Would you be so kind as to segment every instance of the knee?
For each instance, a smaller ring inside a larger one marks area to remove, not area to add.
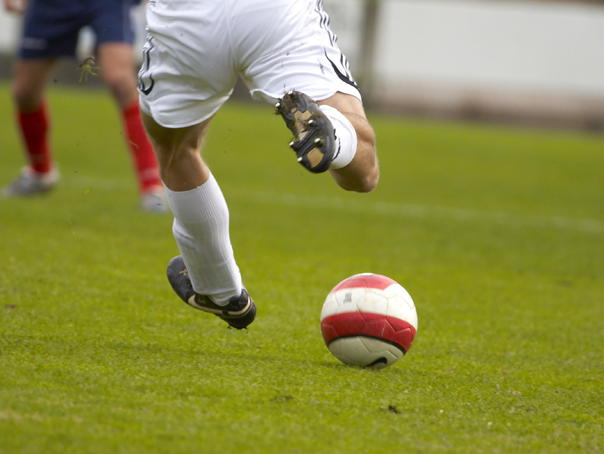
[[[15,83],[12,90],[12,94],[15,104],[20,111],[30,112],[36,110],[42,102],[42,91],[34,89],[26,85]]]
[[[374,190],[377,186],[379,179],[379,171],[377,168],[373,169],[368,169],[368,171],[360,173],[362,174],[354,179],[339,182],[339,185],[344,189],[348,191],[362,193],[368,193]]]
[[[367,193],[373,191],[377,186],[379,179],[379,168],[376,150],[376,137],[373,129],[369,123],[365,120],[356,119],[355,129],[357,136],[357,146],[355,154],[351,162],[343,168],[331,170],[332,176],[338,185],[344,190],[362,193]]]
[[[365,151],[364,156],[356,156],[349,166],[336,170],[331,171],[333,177],[338,185],[344,190],[361,193],[367,193],[373,191],[377,186],[379,179],[379,168],[374,148],[372,151]]]
[[[379,181],[379,170],[377,166],[369,172],[367,174],[363,179],[356,192],[365,193],[371,192],[376,188]]]
[[[125,108],[130,106],[138,98],[138,94],[136,86],[136,78],[132,72],[121,70],[119,71],[105,71],[101,72],[102,81],[110,91],[120,106]]]

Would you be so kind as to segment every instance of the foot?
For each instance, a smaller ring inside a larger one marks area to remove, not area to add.
[[[50,172],[39,174],[29,167],[24,167],[18,177],[11,183],[2,190],[2,196],[6,198],[11,197],[26,197],[33,196],[47,192],[53,189],[58,184],[59,178],[59,171],[54,167]]]
[[[142,193],[141,195],[140,204],[141,209],[146,212],[163,213],[168,211],[168,207],[164,192],[160,187],[155,189],[151,189]]]
[[[167,270],[168,279],[174,290],[181,299],[194,308],[213,314],[217,316],[229,324],[229,326],[237,329],[241,329],[245,328],[254,321],[256,314],[256,307],[254,302],[245,289],[243,289],[241,295],[232,299],[225,305],[219,305],[214,302],[210,296],[197,294],[193,289],[184,261],[180,255],[172,259],[169,264]]]
[[[321,173],[328,170],[334,156],[335,148],[334,129],[329,119],[321,110],[316,102],[303,93],[296,91],[291,91],[276,103],[276,113],[281,116],[294,136],[294,141],[290,142],[290,147],[295,151],[300,164],[313,173]]]

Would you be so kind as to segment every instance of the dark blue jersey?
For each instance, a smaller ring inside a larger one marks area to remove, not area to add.
[[[140,3],[140,0],[29,0],[23,23],[23,29],[19,53],[19,57],[25,59],[33,59],[50,58],[64,56],[75,56],[79,31],[86,26],[90,26],[96,37],[96,45],[111,42],[115,42],[132,44],[135,38],[133,28],[131,13],[132,7]]]

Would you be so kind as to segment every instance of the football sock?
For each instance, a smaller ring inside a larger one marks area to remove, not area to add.
[[[240,296],[243,287],[240,272],[235,260],[229,234],[229,212],[226,202],[219,186],[211,172],[208,181],[193,190],[178,192],[165,188],[169,205],[175,217],[173,233],[186,266],[194,289],[196,293],[210,296],[218,304],[226,304],[230,298]]]
[[[344,167],[350,163],[356,154],[357,144],[357,138],[356,131],[351,123],[343,114],[333,107],[321,104],[320,108],[332,123],[336,140],[335,143],[336,150],[331,164],[329,169],[339,169]]]
[[[133,162],[139,185],[139,191],[143,193],[155,188],[162,186],[157,161],[151,145],[147,137],[141,121],[139,105],[138,100],[129,107],[122,111],[122,115],[124,127],[126,134],[126,140]]]
[[[50,118],[50,114],[45,101],[35,110],[30,112],[17,111],[17,116],[25,146],[25,150],[30,167],[37,173],[49,173],[52,167],[52,157],[49,140]]]

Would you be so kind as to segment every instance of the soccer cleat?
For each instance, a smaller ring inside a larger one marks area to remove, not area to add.
[[[152,189],[141,194],[140,205],[141,209],[146,212],[159,213],[163,213],[168,211],[168,207],[166,199],[163,190],[159,189]]]
[[[194,308],[213,314],[217,316],[229,324],[231,328],[241,329],[245,328],[254,321],[256,314],[256,306],[246,289],[243,289],[241,295],[230,300],[227,304],[222,306],[215,303],[209,296],[197,294],[193,288],[182,256],[177,256],[170,261],[167,270],[168,279],[173,289],[181,299]]]
[[[42,174],[35,172],[31,167],[24,167],[18,177],[11,183],[2,190],[2,196],[6,198],[13,197],[26,197],[38,195],[50,191],[58,184],[59,178],[59,171],[54,167],[50,172]]]
[[[294,141],[290,142],[290,147],[295,151],[300,164],[313,173],[321,173],[327,171],[334,157],[335,143],[334,129],[330,121],[315,101],[303,93],[296,91],[290,91],[279,100],[275,106],[277,114],[281,116],[294,136]]]

